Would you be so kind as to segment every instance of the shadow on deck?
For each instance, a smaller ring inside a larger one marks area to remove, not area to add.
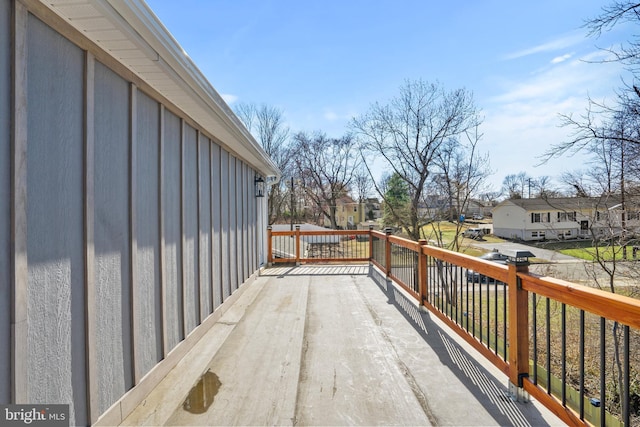
[[[194,348],[125,421],[125,425],[488,425],[540,426],[564,424],[535,402],[517,403],[508,398],[506,377],[448,330],[440,321],[421,310],[402,291],[390,284],[374,267],[362,266],[282,266],[264,270],[261,277],[249,287]]]

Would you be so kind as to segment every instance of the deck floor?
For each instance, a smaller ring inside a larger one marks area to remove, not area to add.
[[[539,426],[564,424],[537,403],[515,403],[507,396],[507,379],[501,372],[486,362],[470,347],[452,335],[440,321],[417,308],[412,301],[367,266],[302,266],[267,269],[241,296],[193,349],[125,421],[124,425],[487,425]]]

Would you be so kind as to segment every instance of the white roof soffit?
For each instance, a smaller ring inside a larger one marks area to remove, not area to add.
[[[137,75],[187,114],[208,132],[230,148],[265,176],[280,176],[280,171],[217,92],[143,0],[47,0],[42,3],[53,11]]]

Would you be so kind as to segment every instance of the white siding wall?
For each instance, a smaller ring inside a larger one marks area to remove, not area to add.
[[[520,207],[510,204],[507,204],[497,207],[493,211],[493,234],[499,237],[510,238],[516,237],[519,238],[523,238],[523,231],[526,227],[527,218],[526,217],[526,212]]]

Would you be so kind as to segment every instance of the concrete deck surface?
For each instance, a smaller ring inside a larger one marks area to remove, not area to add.
[[[268,268],[261,277],[249,286],[234,305],[133,413],[122,425],[386,425],[525,426],[564,425],[537,402],[515,403],[507,396],[507,378],[449,331],[438,319],[418,309],[412,300],[369,267],[301,267]]]

